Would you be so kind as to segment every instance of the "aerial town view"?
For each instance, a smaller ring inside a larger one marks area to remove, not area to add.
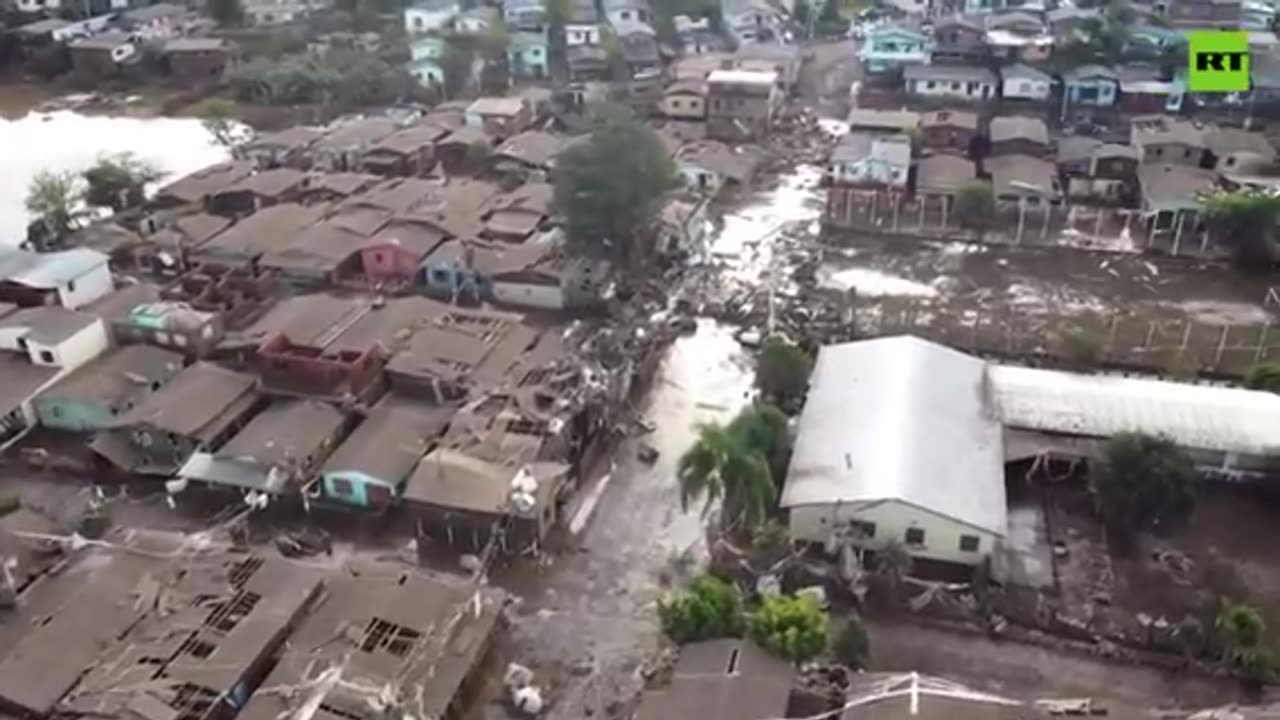
[[[0,720],[1054,720],[1272,720],[1280,715],[1280,378],[1280,16],[1276,0],[0,0]]]

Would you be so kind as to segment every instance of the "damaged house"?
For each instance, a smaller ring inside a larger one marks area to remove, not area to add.
[[[114,424],[119,416],[131,410],[151,393],[159,389],[183,368],[183,358],[178,354],[146,345],[131,345],[113,351],[77,369],[39,394],[34,401],[34,409],[41,425],[48,428],[73,432],[90,432],[104,429]]]
[[[361,423],[333,453],[320,471],[322,495],[325,499],[341,506],[376,512],[386,511],[398,500],[404,485],[422,458],[435,444],[438,437],[445,429],[454,412],[453,407],[432,405],[388,394],[368,414]]]
[[[269,720],[306,714],[319,718],[370,719],[383,716],[448,717],[457,709],[455,699],[467,693],[502,624],[501,611],[507,599],[501,590],[462,579],[378,565],[359,565],[331,577],[308,614],[299,621],[290,637],[291,652],[285,653],[262,683],[268,687],[304,686],[314,689],[308,693],[256,693],[239,712],[238,720]]]
[[[0,302],[13,303],[21,306],[58,305],[71,310],[79,309],[110,293],[114,288],[107,255],[87,248],[76,248],[68,250],[46,253],[7,249],[0,250]]]
[[[338,442],[346,424],[344,414],[328,404],[302,400],[287,400],[274,403],[255,417],[220,448],[210,451],[196,451],[177,473],[180,478],[214,486],[275,495],[300,488],[321,465]]]
[[[260,404],[255,378],[204,362],[188,367],[96,435],[90,447],[112,465],[124,472],[163,476],[171,476],[197,451],[210,451],[219,447],[242,428]]]

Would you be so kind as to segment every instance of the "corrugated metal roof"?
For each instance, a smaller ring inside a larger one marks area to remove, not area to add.
[[[823,347],[813,374],[781,503],[784,507],[841,502],[897,500],[1003,536],[1007,525],[1003,472],[1002,428],[985,405],[985,361],[915,337],[899,336]]]
[[[8,280],[31,288],[55,288],[83,275],[95,267],[107,264],[108,258],[105,254],[88,248],[77,248],[59,252],[36,254],[36,261],[25,269],[8,276]]]
[[[1186,448],[1265,455],[1280,454],[1280,396],[1267,392],[1135,378],[1078,374],[1069,372],[1008,366],[991,366],[989,373],[993,404],[1003,422],[1010,427],[1092,437],[1108,437],[1121,432],[1139,432],[1165,436]]]

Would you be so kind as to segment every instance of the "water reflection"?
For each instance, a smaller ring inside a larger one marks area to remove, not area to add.
[[[79,172],[91,166],[99,156],[129,151],[171,176],[185,174],[227,158],[226,150],[216,144],[198,120],[169,118],[129,118],[85,115],[68,111],[49,113],[30,113],[16,120],[0,120],[0,220],[0,245],[16,245],[24,239],[28,215],[23,205],[31,179],[42,170]]]

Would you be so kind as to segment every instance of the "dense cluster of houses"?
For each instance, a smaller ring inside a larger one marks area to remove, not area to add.
[[[643,352],[605,353],[602,335],[572,332],[563,312],[588,312],[606,301],[612,279],[608,262],[567,252],[552,203],[555,156],[580,138],[546,129],[545,92],[442,105],[423,117],[399,120],[383,116],[354,119],[329,128],[294,128],[256,138],[231,160],[169,182],[142,207],[84,230],[75,249],[54,252],[6,251],[0,258],[0,358],[5,367],[0,443],[28,450],[52,432],[85,439],[86,461],[103,473],[154,478],[179,497],[191,484],[216,487],[260,501],[283,499],[377,512],[399,505],[415,516],[420,533],[474,550],[496,536],[512,551],[537,546],[571,496],[614,411],[626,396]],[[705,196],[677,191],[655,219],[650,238],[661,252],[688,253],[706,232]]]
[[[332,718],[365,715],[373,707],[445,717],[456,710],[459,697],[480,682],[480,668],[502,622],[505,593],[458,578],[370,562],[339,569],[235,550],[217,542],[197,548],[180,534],[126,530],[113,531],[88,548],[61,542],[63,529],[32,511],[22,510],[0,517],[0,553],[6,571],[0,575],[0,711],[22,717],[98,716],[211,719],[235,716],[265,720],[287,714]]]

